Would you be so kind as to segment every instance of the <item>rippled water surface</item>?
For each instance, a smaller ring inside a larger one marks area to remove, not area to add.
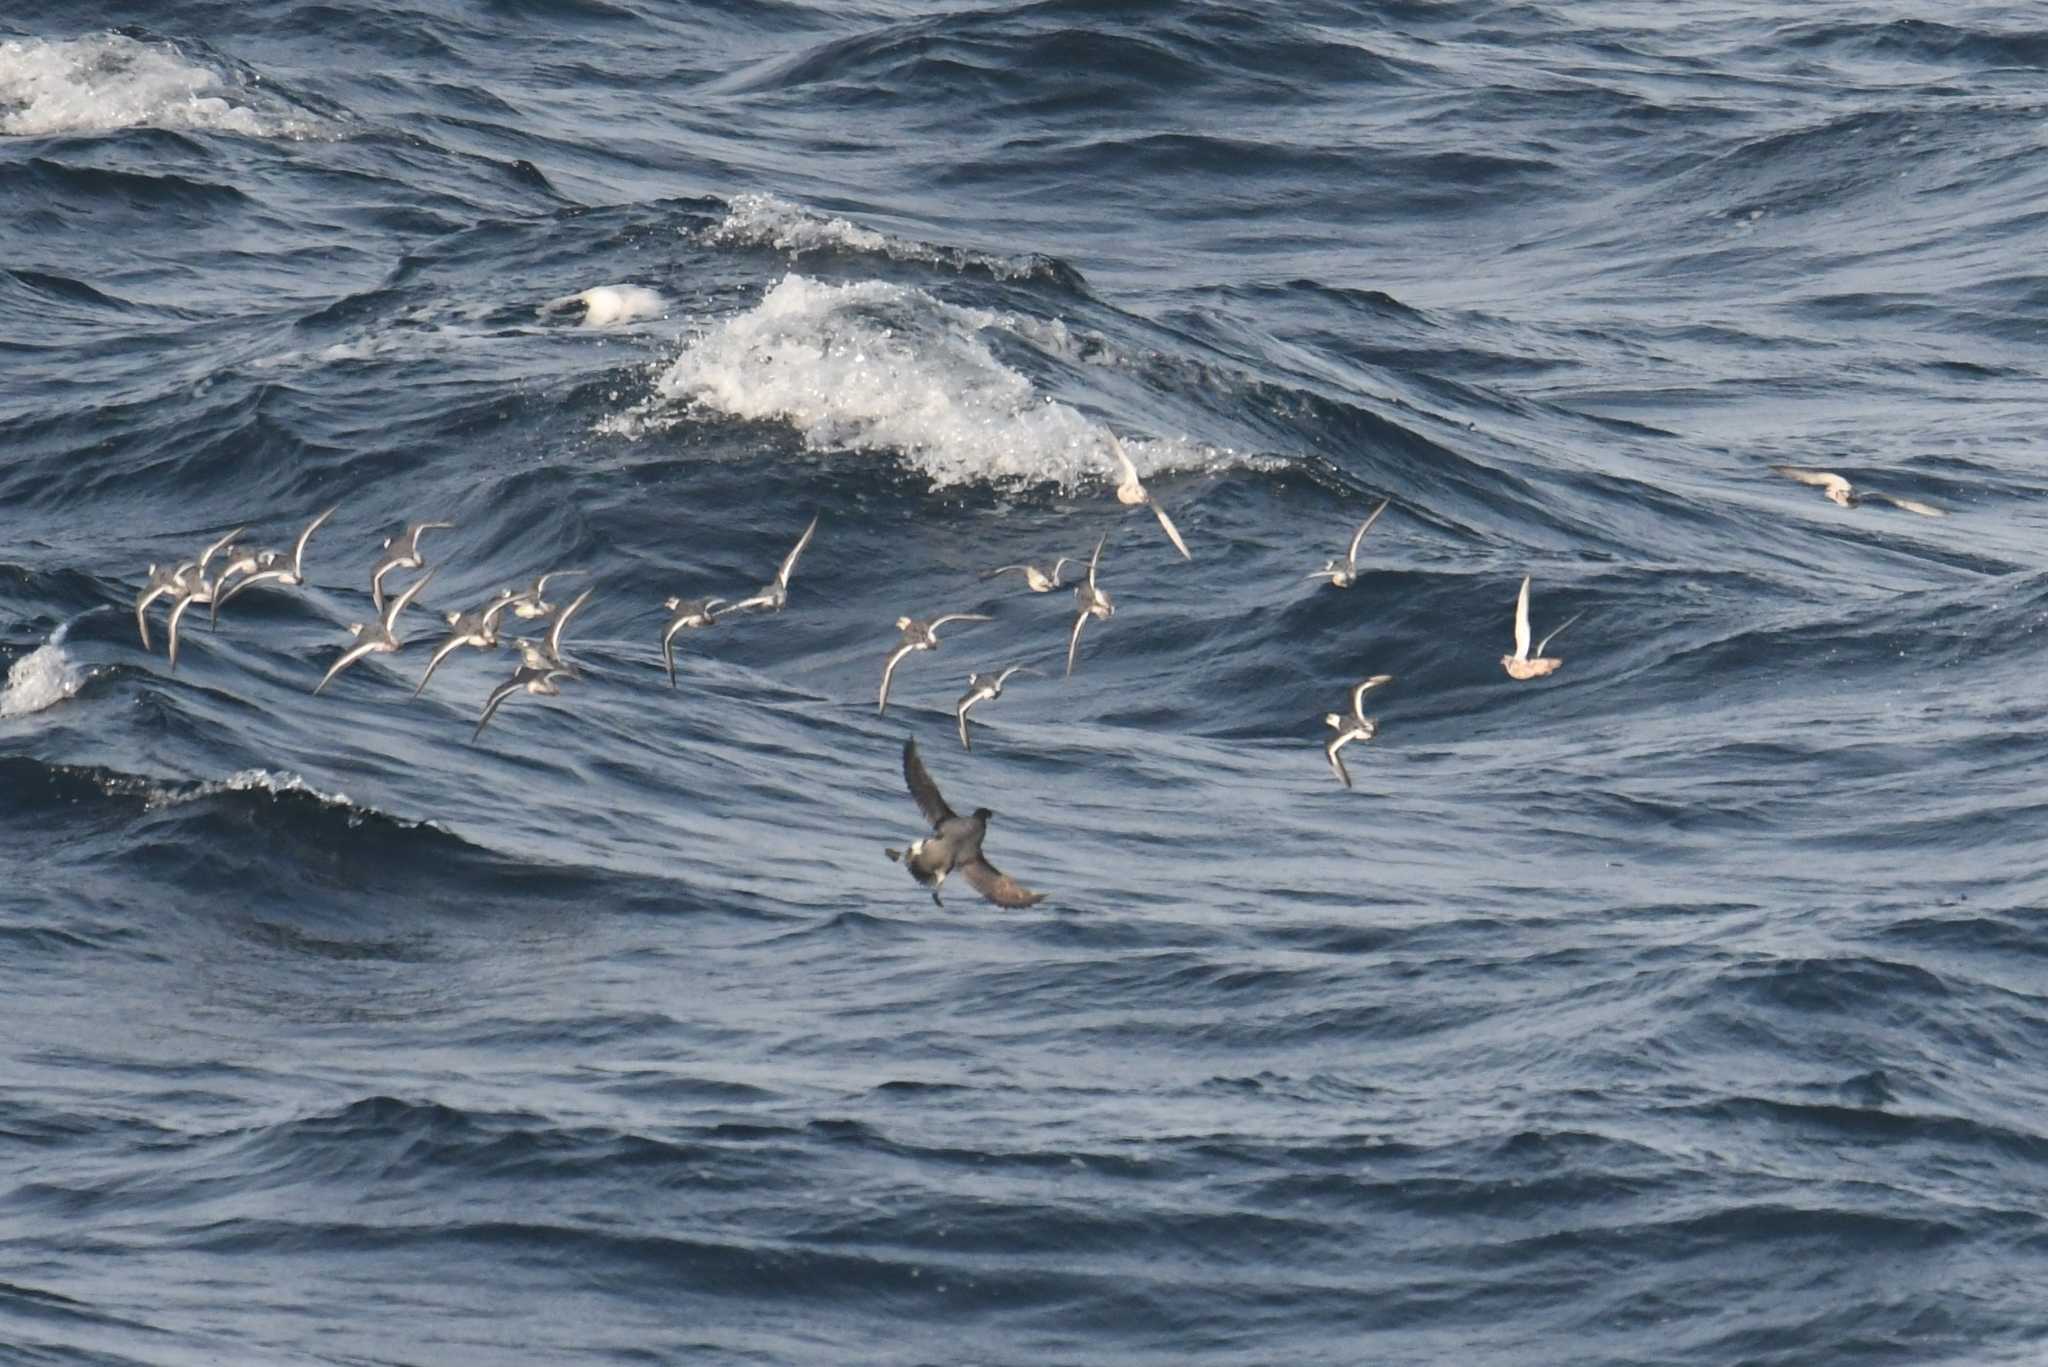
[[[1859,4],[657,4],[649,0],[119,5],[20,0],[0,22],[0,1179],[0,1360],[30,1363],[1993,1363],[2048,1352],[2048,876],[2044,366],[2048,366],[2048,22],[2036,6]],[[514,654],[458,649],[412,699],[448,614],[558,567],[576,677],[475,723]],[[911,736],[954,807],[993,807],[989,857],[1047,900],[1003,911],[949,879],[942,909],[882,853],[922,832],[898,765]],[[299,591],[270,587],[182,617],[175,674],[160,600],[143,650],[133,607],[149,576],[230,531],[280,551],[325,508]],[[381,541],[415,519],[434,578],[398,623],[406,644],[318,684],[362,621]],[[679,633],[674,689],[661,661],[666,599],[751,594],[817,516],[784,608]],[[1106,535],[1098,581],[1115,599],[1064,675],[1075,601],[984,570],[1089,553]],[[1524,683],[1502,672],[1522,577],[1562,668]],[[886,715],[874,702],[899,615],[977,613],[897,669]],[[1772,465],[1828,470],[1946,514],[1833,504]],[[1359,681],[1379,735],[1345,747],[1346,791],[1321,749]],[[1147,508],[1119,504],[1113,434],[1190,547],[1183,561]],[[1385,498],[1348,590],[1308,580]],[[968,671],[1024,672],[955,733]]]

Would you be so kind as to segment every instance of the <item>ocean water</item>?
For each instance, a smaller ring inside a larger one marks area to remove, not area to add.
[[[0,31],[0,1361],[11,1363],[1769,1364],[2026,1362],[2048,1353],[2048,700],[2048,95],[2048,18],[2023,4],[1327,3],[518,0],[15,2]],[[473,727],[513,655],[458,650],[414,701],[442,614],[559,567],[592,596],[564,634],[580,676]],[[132,609],[147,576],[233,529],[281,550],[326,507],[301,591],[253,591],[145,652]],[[989,857],[1047,900],[1006,912],[949,880],[941,908],[882,852],[922,831],[898,765],[911,736],[953,806],[994,808]],[[362,619],[381,540],[416,519],[435,578],[400,623],[406,642],[311,693]],[[751,593],[817,516],[783,609],[680,634],[673,690],[662,667],[663,600]],[[1074,602],[984,570],[1087,553],[1106,535],[1099,581],[1116,599],[1063,675]],[[983,612],[898,669],[886,716],[873,703],[898,616]],[[1503,674],[1524,574],[1539,636],[1570,618],[1548,679]],[[1825,469],[1947,513],[1836,506],[1771,465]],[[1325,765],[1322,718],[1375,673],[1378,734]],[[1115,497],[1114,433],[1193,553]],[[969,670],[1033,666],[977,711],[970,754],[952,712]],[[1351,589],[1310,581],[1383,498]]]

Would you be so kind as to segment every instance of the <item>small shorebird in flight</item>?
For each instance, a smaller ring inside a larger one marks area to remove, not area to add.
[[[708,628],[716,623],[716,611],[726,601],[717,597],[690,601],[671,596],[664,601],[664,607],[673,614],[662,637],[662,649],[671,688],[676,687],[676,679],[673,644],[674,639],[682,630]]]
[[[493,649],[499,644],[498,619],[503,612],[519,601],[519,595],[502,590],[499,595],[481,608],[468,612],[449,611],[442,614],[449,627],[449,634],[437,648],[413,695],[418,698],[441,663],[457,649],[466,646],[479,649]]]
[[[971,671],[968,681],[968,691],[956,702],[956,717],[963,747],[971,751],[968,726],[968,711],[979,703],[993,700],[1001,696],[1005,684],[1012,675],[1019,672],[1040,673],[1040,671],[1020,665],[1011,665],[996,673],[985,674]]]
[[[1108,436],[1121,469],[1120,480],[1116,490],[1118,502],[1128,506],[1150,506],[1166,534],[1184,559],[1192,558],[1179,531],[1163,507],[1157,503],[1143,485],[1121,439],[1113,432]]]
[[[1529,612],[1531,577],[1524,575],[1517,601],[1514,630],[1516,648],[1514,654],[1501,657],[1501,664],[1510,677],[1519,681],[1542,677],[1555,672],[1563,662],[1561,658],[1545,658],[1543,652],[1551,640],[1584,614],[1577,613],[1549,633],[1537,646],[1533,656],[1530,651],[1531,631]]]
[[[232,542],[245,529],[238,527],[205,548],[197,560],[188,567],[179,567],[183,575],[182,581],[174,591],[175,598],[169,614],[167,638],[168,671],[175,673],[178,654],[179,627],[184,613],[195,603],[212,603],[214,586],[206,577],[206,567],[215,556],[224,554],[230,559],[239,558],[243,551]]]
[[[396,633],[396,624],[403,610],[434,576],[437,571],[429,570],[425,575],[407,586],[400,594],[386,602],[380,620],[366,624],[351,624],[350,629],[356,639],[337,659],[313,691],[316,696],[343,670],[372,653],[396,653],[403,643]]]
[[[1060,557],[1054,562],[1050,572],[1033,563],[1002,566],[985,572],[981,577],[986,580],[1007,572],[1021,572],[1030,591],[1034,593],[1047,593],[1063,587],[1060,577],[1061,567],[1071,563],[1078,563],[1067,557]]]
[[[938,628],[952,621],[987,621],[992,619],[986,614],[952,613],[927,620],[904,616],[897,619],[896,625],[902,634],[902,641],[888,658],[882,677],[878,699],[878,713],[885,714],[887,701],[894,672],[901,661],[911,652],[935,650],[941,644],[936,634]]]
[[[143,646],[146,651],[152,649],[148,630],[146,613],[149,606],[160,597],[167,595],[182,595],[197,570],[196,562],[186,562],[167,569],[153,563],[148,566],[148,580],[135,603],[135,614]]]
[[[520,639],[519,644],[525,664],[530,667],[551,667],[575,673],[575,666],[561,654],[561,639],[566,624],[591,596],[595,589],[587,588],[556,614],[542,643],[538,645],[527,639]]]
[[[1347,716],[1337,713],[1326,714],[1324,721],[1335,732],[1324,744],[1326,757],[1333,771],[1347,789],[1353,786],[1339,751],[1353,740],[1373,740],[1377,731],[1377,723],[1363,713],[1364,696],[1369,690],[1390,683],[1392,675],[1377,675],[1368,678],[1354,686],[1351,695],[1351,715]]]
[[[574,671],[566,667],[528,663],[521,664],[510,680],[500,685],[491,693],[472,736],[472,745],[499,707],[508,697],[522,690],[533,696],[559,696],[559,681],[576,678]]]
[[[1925,503],[1874,490],[1856,490],[1847,479],[1837,473],[1773,464],[1773,471],[1808,485],[1820,487],[1829,500],[1845,508],[1853,508],[1866,501],[1876,500],[1888,503],[1902,510],[1928,517],[1942,517],[1947,515],[1945,511]]]
[[[289,562],[277,551],[261,551],[252,570],[244,571],[244,578],[223,592],[221,585],[227,583],[227,574],[237,566],[227,566],[213,583],[213,621],[218,624],[221,611],[243,590],[259,584],[275,584],[281,588],[296,588],[305,581],[305,544],[312,539],[316,530],[340,509],[340,504],[335,504],[306,525],[293,545]]]
[[[587,574],[585,570],[571,569],[567,570],[556,570],[540,575],[529,588],[515,593],[509,589],[500,592],[510,597],[512,610],[515,616],[525,620],[545,618],[554,612],[555,606],[544,598],[546,584],[555,577]]]
[[[425,530],[453,528],[454,523],[436,522],[410,522],[399,535],[386,538],[382,544],[384,554],[373,568],[371,580],[373,605],[381,615],[385,605],[382,583],[386,575],[393,569],[418,569],[424,566],[424,557],[419,548],[419,537]]]
[[[993,867],[982,854],[982,845],[992,810],[980,807],[964,818],[950,809],[923,765],[913,737],[905,740],[902,767],[910,794],[932,828],[932,834],[912,842],[906,849],[885,849],[890,859],[904,863],[916,880],[930,890],[935,905],[943,907],[939,892],[946,877],[957,870],[985,899],[1007,908],[1023,908],[1043,900],[1043,894],[1033,893]]]
[[[1329,560],[1323,569],[1305,576],[1306,579],[1328,578],[1332,587],[1349,588],[1356,580],[1359,573],[1357,558],[1361,542],[1374,523],[1387,508],[1390,500],[1383,500],[1358,528],[1350,542],[1344,561]]]
[[[304,585],[304,555],[310,536],[339,509],[337,504],[320,513],[301,533],[296,541],[288,563],[283,563],[283,557],[269,551],[271,560],[237,582],[223,593],[217,593],[212,609],[217,618],[218,609],[249,588],[261,584],[274,584],[284,588]]]
[[[1090,616],[1106,621],[1113,615],[1114,605],[1109,595],[1098,587],[1096,578],[1099,561],[1106,539],[1105,531],[1091,557],[1085,582],[1075,586],[1075,597],[1078,607],[1077,615],[1070,637],[1066,674],[1070,678],[1074,667],[1079,638],[1083,627]]]
[[[789,581],[795,565],[815,533],[819,518],[815,515],[783,561],[774,579],[753,595],[729,606],[728,612],[744,611],[761,608],[771,612],[780,611],[786,603]]]

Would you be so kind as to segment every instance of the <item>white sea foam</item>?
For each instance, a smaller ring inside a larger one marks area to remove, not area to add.
[[[217,130],[262,137],[304,137],[310,126],[300,121],[269,116],[237,100],[220,74],[183,56],[171,43],[141,41],[118,33],[100,33],[72,39],[16,39],[0,42],[0,134],[23,136],[105,131],[140,126]]]
[[[945,266],[955,269],[977,269],[1004,279],[1023,279],[1049,274],[1055,269],[1046,259],[1032,256],[1006,256],[932,244],[893,236],[855,223],[846,218],[821,214],[772,194],[741,193],[730,200],[725,219],[703,232],[702,240],[711,245],[772,248],[794,256],[818,252],[847,252],[885,255],[895,260]]]
[[[624,284],[595,287],[549,301],[540,307],[543,314],[582,311],[580,326],[598,327],[663,316],[669,306],[661,294],[650,288]]]
[[[10,668],[4,689],[0,689],[0,718],[13,718],[35,713],[73,696],[87,680],[87,675],[62,647],[69,628],[68,623],[56,629],[46,643],[16,660]]]
[[[298,774],[287,771],[275,772],[256,767],[237,772],[222,780],[191,783],[167,783],[155,780],[122,778],[108,783],[108,791],[129,790],[142,792],[147,809],[154,810],[199,800],[228,792],[266,791],[274,795],[293,793],[304,794],[328,806],[350,808],[355,806],[345,794],[324,792],[311,786]]]
[[[941,486],[991,479],[1050,481],[1072,487],[1112,469],[1106,427],[1045,393],[996,357],[986,335],[999,330],[1047,350],[1066,345],[1065,328],[1033,319],[949,304],[919,289],[887,282],[826,283],[791,273],[774,286],[754,308],[707,326],[657,380],[651,402],[599,425],[601,430],[631,437],[676,420],[668,405],[680,404],[745,420],[788,422],[814,448],[886,452],[897,455]],[[1133,440],[1127,443],[1140,472],[1213,463],[1224,454],[1180,439]]]

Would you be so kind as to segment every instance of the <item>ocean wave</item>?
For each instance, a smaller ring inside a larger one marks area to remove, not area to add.
[[[174,44],[107,32],[70,39],[25,38],[0,42],[0,134],[22,136],[92,133],[144,126],[224,132],[264,138],[302,138],[314,133],[312,122],[258,110],[247,93],[236,89],[219,73],[191,59]]]
[[[804,255],[832,253],[882,256],[896,261],[939,266],[958,272],[974,272],[1009,281],[1046,281],[1077,290],[1086,287],[1080,273],[1064,263],[1040,254],[1002,255],[902,238],[861,226],[844,217],[822,215],[773,194],[745,193],[733,196],[724,219],[702,231],[701,240],[710,245],[767,248],[787,253],[792,260]]]
[[[1108,427],[1050,395],[998,358],[989,338],[994,333],[1041,352],[1079,356],[1066,326],[1016,314],[950,304],[921,289],[879,280],[837,284],[788,273],[754,307],[705,327],[657,379],[651,400],[600,422],[599,431],[631,436],[672,423],[677,405],[745,420],[787,422],[816,450],[847,449],[895,454],[940,488],[982,481],[1050,482],[1071,489],[1114,471]],[[1175,468],[1213,468],[1237,455],[1180,438],[1135,438],[1125,444],[1142,475]]]

